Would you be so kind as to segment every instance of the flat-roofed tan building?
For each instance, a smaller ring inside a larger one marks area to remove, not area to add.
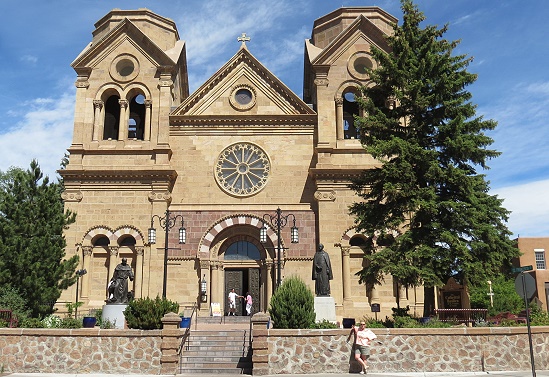
[[[536,284],[536,291],[535,296],[542,303],[542,307],[545,311],[549,311],[549,270],[547,267],[547,256],[549,252],[549,237],[519,237],[517,240],[519,250],[522,254],[518,259],[519,266],[532,266],[532,272],[527,272],[535,278]]]
[[[80,291],[65,291],[60,301],[73,301],[77,293],[85,308],[100,308],[107,297],[106,287],[116,265],[124,256],[136,274],[130,285],[136,297],[163,295],[181,304],[198,303],[203,314],[208,313],[213,302],[226,311],[226,296],[232,287],[241,295],[248,291],[254,296],[254,311],[265,311],[278,282],[291,275],[298,275],[315,291],[311,277],[312,259],[320,242],[329,253],[334,277],[330,284],[338,318],[372,316],[370,304],[381,304],[381,318],[391,314],[391,307],[410,305],[411,313],[423,314],[423,289],[399,288],[388,275],[383,286],[372,288],[360,284],[356,273],[364,267],[362,245],[367,235],[357,233],[347,207],[359,198],[348,187],[351,177],[377,164],[362,148],[352,118],[360,112],[354,98],[360,86],[370,84],[364,68],[376,66],[370,54],[371,46],[388,49],[384,38],[397,20],[377,7],[341,8],[314,22],[311,38],[305,41],[303,99],[297,96],[254,57],[244,34],[234,56],[197,90],[189,95],[185,45],[173,21],[146,10],[113,10],[95,24],[92,40],[72,64],[77,74],[74,131],[68,167],[61,172],[67,190],[62,194],[67,208],[77,212],[77,221],[66,232],[69,256],[77,254],[88,273],[81,277]],[[291,243],[292,227],[299,229],[299,243]],[[149,228],[156,228],[156,243],[149,242]],[[184,243],[179,243],[179,229],[184,229]],[[266,237],[262,241],[261,228],[267,227]]]

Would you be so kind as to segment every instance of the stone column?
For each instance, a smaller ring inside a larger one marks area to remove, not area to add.
[[[267,327],[270,317],[264,313],[255,313],[251,319],[253,341],[252,342],[252,349],[253,375],[266,375],[270,374],[269,361],[269,356],[270,356],[268,344],[268,339],[269,331]]]
[[[341,96],[340,98],[336,98],[335,102],[336,106],[336,127],[337,139],[340,140],[344,139],[344,132],[343,111],[343,99]]]
[[[341,246],[342,258],[342,263],[343,285],[343,297],[344,301],[351,300],[351,281],[350,262],[349,264],[350,258],[350,247],[346,246],[347,247]]]
[[[110,252],[109,259],[108,276],[109,282],[112,277],[113,277],[114,271],[116,267],[119,248],[118,246],[112,246],[108,248]]]
[[[160,361],[161,365],[161,374],[170,374],[172,375],[177,374],[178,370],[179,357],[178,352],[179,346],[181,342],[181,339],[184,334],[180,329],[181,318],[176,313],[170,312],[165,315],[161,320],[163,325],[162,333],[161,352],[161,357]]]
[[[148,99],[147,98],[144,102],[145,108],[145,112],[144,133],[144,138],[142,138],[146,141],[150,140],[151,136],[151,118],[152,104],[152,100]]]
[[[406,287],[400,284],[398,284],[398,291],[399,307],[406,307],[406,306],[408,302],[406,292]]]
[[[136,256],[135,270],[134,285],[134,290],[135,298],[142,298],[143,263],[144,255],[144,247],[140,246],[135,248]]]
[[[211,267],[212,271],[211,272],[210,295],[210,302],[220,302],[220,292],[218,288],[220,283],[218,282],[222,279],[220,279],[220,271],[221,265],[219,261],[212,261]]]
[[[93,271],[90,271],[90,259],[91,261],[93,246],[82,246],[83,256],[83,267],[87,272],[87,274],[83,275],[81,279],[81,285],[80,296],[84,298],[84,297],[88,298],[89,277]]]
[[[128,101],[124,99],[119,99],[120,108],[119,131],[118,140],[126,140],[128,137],[128,124],[129,116],[127,113]]]
[[[102,109],[104,105],[103,101],[101,100],[95,100],[93,101],[94,109],[94,122],[92,140],[95,141],[101,140],[103,136],[102,133],[104,120],[102,116]]]
[[[266,308],[268,308],[268,304],[270,301],[272,296],[273,290],[273,262],[267,261],[265,263],[266,268],[267,288],[267,295],[266,300],[267,298]]]

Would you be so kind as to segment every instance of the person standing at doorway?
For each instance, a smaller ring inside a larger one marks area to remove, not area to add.
[[[234,288],[229,292],[228,296],[229,304],[229,311],[228,315],[231,316],[235,316],[236,306],[236,300],[237,298],[241,298],[244,296],[240,296],[236,293]]]
[[[361,365],[361,369],[360,374],[364,374],[368,368],[367,361],[370,356],[370,345],[372,341],[378,337],[369,329],[366,326],[365,321],[361,321],[359,327],[353,326],[347,340],[348,343],[351,336],[354,335],[354,343],[353,347],[355,360]]]
[[[246,306],[246,311],[248,316],[250,316],[251,315],[253,302],[252,297],[248,291],[245,298]]]

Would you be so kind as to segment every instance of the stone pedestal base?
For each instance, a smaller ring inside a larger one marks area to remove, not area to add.
[[[123,312],[128,305],[126,304],[108,304],[103,306],[102,315],[102,321],[109,321],[114,324],[114,328],[119,329],[125,329],[125,317]]]
[[[316,322],[321,322],[324,320],[334,323],[336,323],[336,318],[335,301],[333,297],[326,296],[328,297],[314,297],[314,307],[316,315]]]

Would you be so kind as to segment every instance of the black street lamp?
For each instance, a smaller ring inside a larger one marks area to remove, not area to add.
[[[179,229],[179,244],[186,244],[186,230],[183,225],[184,225],[183,216],[181,215],[177,215],[170,218],[170,211],[171,210],[167,209],[163,218],[158,215],[153,215],[151,219],[151,226],[148,230],[148,240],[150,244],[156,244],[156,229],[153,227],[154,223],[154,219],[157,218],[161,227],[161,228],[165,230],[164,264],[163,279],[163,290],[162,297],[166,299],[167,278],[168,240],[169,230],[173,228],[176,224],[176,222],[179,218],[181,221],[181,226]]]
[[[78,301],[79,303],[78,297],[79,299],[79,283],[80,279],[83,275],[87,274],[87,270],[85,269],[80,269],[75,272],[76,276],[77,274],[76,287],[76,291],[75,310],[75,318],[77,317]]]
[[[294,215],[290,213],[282,217],[282,210],[278,207],[275,215],[265,214],[263,216],[263,225],[260,231],[260,243],[267,243],[267,227],[266,222],[269,222],[276,227],[277,239],[277,281],[276,288],[280,287],[281,281],[281,251],[283,250],[282,246],[281,237],[281,228],[285,227],[288,223],[289,219],[293,219],[293,225],[291,228],[291,236],[290,234],[291,243],[299,243],[299,238],[298,229],[296,226],[296,220]]]

